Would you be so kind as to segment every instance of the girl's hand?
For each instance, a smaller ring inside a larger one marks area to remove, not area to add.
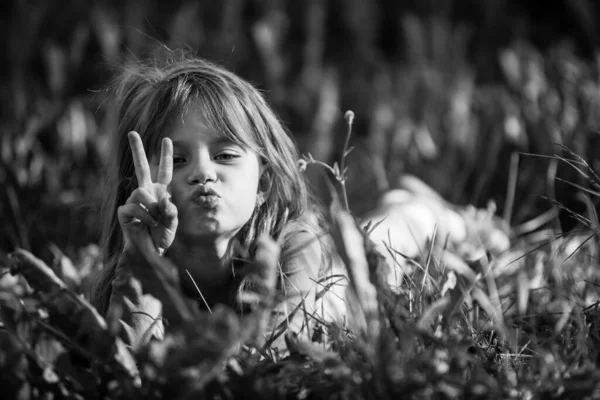
[[[135,250],[139,251],[143,254],[148,255],[157,253],[161,256],[173,242],[178,224],[177,208],[169,199],[168,186],[172,179],[173,167],[173,146],[170,139],[164,137],[161,147],[161,153],[156,182],[152,182],[151,172],[141,139],[137,132],[132,131],[128,135],[133,157],[134,165],[139,187],[135,189],[124,205],[118,208],[118,218],[124,234],[124,252]]]

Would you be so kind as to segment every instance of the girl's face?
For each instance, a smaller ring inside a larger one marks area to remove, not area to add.
[[[259,194],[259,181],[262,169],[258,156],[254,152],[223,139],[221,135],[207,127],[203,118],[198,111],[190,110],[183,117],[177,119],[173,128],[166,136],[173,141],[173,177],[169,187],[173,202],[178,210],[178,225],[176,239],[193,240],[201,239],[208,240],[231,239],[251,217],[256,205]],[[152,175],[156,176],[159,156],[155,156],[151,161]]]

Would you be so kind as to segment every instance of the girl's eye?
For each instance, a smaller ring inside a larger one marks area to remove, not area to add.
[[[178,156],[173,156],[173,164],[175,165],[180,164],[185,162],[185,158]]]
[[[234,159],[240,157],[236,154],[228,153],[223,153],[215,156],[216,161],[217,160],[226,161],[230,161]]]

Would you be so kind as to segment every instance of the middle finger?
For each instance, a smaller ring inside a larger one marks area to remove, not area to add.
[[[173,169],[173,145],[171,139],[165,137],[162,141],[161,149],[161,153],[159,165],[158,170],[157,183],[167,185],[171,182]]]

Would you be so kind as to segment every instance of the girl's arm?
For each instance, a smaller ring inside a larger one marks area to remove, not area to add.
[[[267,341],[272,332],[277,332],[280,325],[297,333],[302,339],[309,339],[315,322],[311,315],[318,314],[315,306],[316,300],[316,294],[319,288],[317,283],[323,255],[321,240],[313,233],[306,231],[301,231],[294,234],[283,245],[281,260],[281,272],[278,278],[278,292],[284,296],[283,300],[278,303],[273,311],[269,331],[267,335]],[[283,334],[273,342],[272,347],[285,348]]]
[[[142,284],[145,292],[154,294],[161,293],[161,284],[156,275],[158,270],[152,267],[161,267],[160,257],[173,241],[178,224],[177,209],[169,200],[168,186],[172,180],[173,160],[173,146],[170,139],[164,138],[161,144],[161,153],[155,182],[152,178],[152,174],[142,141],[138,133],[132,130],[128,135],[138,187],[131,194],[127,201],[117,209],[117,217],[123,233],[123,251],[116,266],[108,308],[111,319],[121,322],[124,340],[135,348],[139,345],[148,342],[152,336],[163,337],[163,329],[161,316],[162,310],[161,302],[151,295],[143,295]],[[158,298],[163,299],[159,294]]]
[[[147,343],[154,337],[164,339],[164,328],[162,318],[162,303],[152,295],[143,293],[140,281],[133,276],[132,269],[136,263],[147,268],[151,267],[140,255],[136,256],[134,252],[123,252],[119,259],[112,284],[112,289],[109,301],[107,316],[109,320],[118,321],[122,338],[127,345],[131,346],[135,349]]]

